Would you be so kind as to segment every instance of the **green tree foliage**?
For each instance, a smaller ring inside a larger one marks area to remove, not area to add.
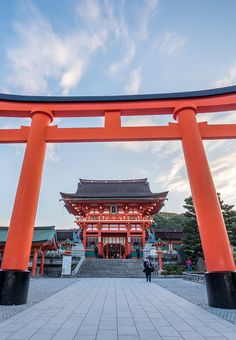
[[[183,230],[183,247],[186,257],[190,257],[195,263],[199,257],[204,257],[203,254],[197,222],[195,211],[192,198],[191,196],[185,199],[185,205],[183,206],[186,210],[185,214],[184,214],[187,219],[187,223]],[[235,206],[231,205],[225,204],[221,198],[219,193],[217,193],[222,212],[225,222],[231,244],[236,247],[236,211],[232,209]]]
[[[236,246],[236,212],[234,209],[233,211],[234,205],[231,205],[225,204],[223,200],[221,200],[220,195],[219,193],[218,195],[219,201],[221,206],[222,212],[227,230],[229,238],[231,245]]]
[[[193,262],[195,262],[196,263],[199,257],[204,257],[203,254],[201,243],[196,216],[192,198],[191,196],[185,199],[185,204],[183,207],[186,209],[185,216],[187,218],[187,222],[183,230],[183,248],[186,258],[191,258]]]
[[[178,230],[182,231],[185,225],[187,220],[184,214],[171,213],[163,212],[164,213],[159,213],[154,216],[153,223],[150,229],[157,230],[157,228],[161,229],[170,230]]]

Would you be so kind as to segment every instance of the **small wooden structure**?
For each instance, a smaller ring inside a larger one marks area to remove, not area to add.
[[[38,271],[37,272],[38,255],[41,258],[39,270],[39,275],[44,275],[44,261],[46,252],[50,250],[57,250],[58,248],[57,243],[55,226],[44,226],[42,227],[35,227],[33,237],[31,249],[32,265],[28,265],[31,267],[32,278],[36,276]],[[8,227],[0,227],[0,248],[1,258],[4,251],[8,232]]]

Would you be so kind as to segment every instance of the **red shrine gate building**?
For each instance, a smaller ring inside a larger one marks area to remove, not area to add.
[[[90,180],[80,179],[76,193],[72,194],[65,193],[61,193],[62,198],[68,211],[76,217],[76,223],[79,227],[81,231],[86,256],[94,256],[94,247],[97,246],[99,255],[105,258],[109,258],[113,257],[124,258],[130,257],[137,248],[142,250],[146,241],[146,231],[152,223],[153,215],[159,212],[163,205],[168,192],[154,193],[151,192],[147,179],[119,180]]]

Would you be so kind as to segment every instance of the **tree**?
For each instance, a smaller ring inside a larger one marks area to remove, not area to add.
[[[159,213],[155,215],[154,216],[153,223],[150,229],[157,230],[157,228],[162,229],[173,230],[177,230],[182,231],[184,227],[187,220],[184,214],[171,213],[163,212],[164,213]]]
[[[186,210],[185,214],[184,214],[188,221],[183,231],[184,236],[183,237],[183,248],[186,256],[191,258],[196,263],[199,257],[204,257],[201,244],[200,237],[198,229],[197,221],[194,207],[192,198],[191,196],[185,199],[185,205],[183,206]],[[236,211],[232,209],[235,206],[231,205],[225,204],[221,198],[219,193],[217,193],[222,212],[223,218],[224,218],[230,242],[234,246],[236,246]]]
[[[233,211],[234,205],[231,205],[225,204],[223,200],[221,200],[220,195],[221,194],[217,194],[218,196],[222,211],[223,216],[228,234],[231,245],[235,247],[236,245],[236,212],[234,209]]]
[[[203,252],[201,244],[200,236],[199,234],[197,221],[194,207],[192,197],[190,196],[184,200],[186,205],[182,206],[186,209],[185,215],[187,222],[183,230],[183,247],[184,253],[187,258],[191,258],[194,263],[197,263],[198,258],[201,257],[203,258]]]

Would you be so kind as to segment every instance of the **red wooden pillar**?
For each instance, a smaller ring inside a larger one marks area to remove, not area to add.
[[[1,289],[5,289],[0,299],[0,304],[17,304],[26,303],[27,299],[30,276],[28,270],[28,266],[31,249],[35,219],[39,195],[42,174],[46,148],[46,143],[45,139],[48,125],[53,118],[51,112],[45,112],[39,108],[32,111],[32,122],[26,148],[20,177],[17,190],[9,229],[0,274],[1,278]],[[17,286],[15,289],[7,289],[9,280],[11,280],[11,287],[14,281]]]
[[[162,258],[163,251],[157,251],[158,254],[159,268],[160,273],[163,269],[163,265]]]
[[[44,267],[45,255],[45,251],[43,251],[41,256],[40,271],[40,275],[42,275],[43,277],[44,273]]]
[[[142,228],[142,247],[143,249],[146,243],[146,231],[143,225]]]
[[[103,251],[102,253],[102,239],[101,226],[98,226],[98,254],[102,255]]]
[[[131,254],[131,241],[130,230],[130,226],[128,226],[127,229],[127,255],[130,256]]]
[[[34,249],[32,264],[32,274],[31,272],[32,277],[35,277],[37,272],[37,266],[38,250],[36,249]]]
[[[87,247],[86,238],[86,226],[84,226],[83,229],[83,244],[85,253],[86,255],[86,245]]]
[[[188,173],[193,200],[195,208],[203,250],[206,262],[207,272],[206,277],[209,305],[211,306],[227,308],[236,308],[236,295],[232,293],[236,286],[235,265],[221,210],[209,167],[202,140],[195,115],[196,113],[196,108],[190,104],[175,110],[174,114],[178,121],[182,137],[182,144]]]

